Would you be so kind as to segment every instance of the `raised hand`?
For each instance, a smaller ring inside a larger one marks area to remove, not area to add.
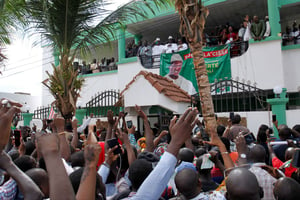
[[[73,130],[77,130],[78,122],[79,121],[75,118],[72,122],[72,126]]]
[[[144,120],[148,119],[147,118],[146,114],[142,111],[141,107],[137,105],[135,105],[135,109],[138,115],[139,116]]]
[[[18,103],[5,99],[1,99],[0,102],[0,132],[0,151],[2,151],[8,142],[10,136],[11,124],[15,115],[15,114],[20,112],[20,107],[22,107],[22,105]]]
[[[58,133],[64,132],[65,126],[65,119],[61,117],[56,117],[58,118],[54,118],[53,122],[56,128]]]
[[[40,153],[44,156],[46,156],[49,154],[53,154],[51,153],[58,154],[59,152],[59,140],[57,135],[55,134],[46,133],[44,134],[38,133],[36,134],[37,138],[37,148],[39,152]]]
[[[176,156],[180,148],[185,142],[186,140],[190,138],[190,134],[196,122],[195,120],[198,112],[197,108],[188,108],[178,121],[176,116],[174,116],[170,123],[169,129],[172,138],[169,146],[168,147],[168,152]]]
[[[109,125],[114,126],[116,121],[116,118],[115,120],[113,113],[114,115],[113,111],[109,110],[108,109],[107,116],[107,117]]]

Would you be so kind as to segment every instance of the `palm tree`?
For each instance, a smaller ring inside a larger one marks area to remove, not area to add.
[[[7,45],[11,44],[11,37],[14,32],[21,27],[23,27],[26,23],[24,16],[25,12],[24,5],[24,0],[0,0],[0,68],[4,66],[4,60],[7,59],[5,55],[1,53],[1,50]]]
[[[181,22],[180,27],[180,33],[185,36],[188,42],[193,56],[193,60],[195,68],[195,72],[198,84],[199,91],[201,103],[202,113],[204,117],[206,128],[209,130],[216,130],[217,125],[214,112],[214,108],[211,95],[209,81],[205,64],[203,55],[202,46],[202,40],[203,32],[207,16],[209,15],[208,9],[203,6],[201,0],[175,0],[175,6],[179,13]]]
[[[80,52],[84,54],[88,53],[92,47],[100,43],[109,41],[110,37],[114,35],[115,30],[124,24],[124,22],[129,22],[138,16],[146,18],[145,9],[153,11],[149,2],[145,1],[132,1],[112,14],[108,15],[104,20],[100,21],[97,25],[93,26],[91,22],[99,21],[99,18],[103,17],[109,13],[103,7],[109,4],[108,1],[102,0],[27,0],[28,16],[32,25],[30,29],[41,35],[44,41],[46,41],[59,53],[59,66],[53,66],[53,74],[48,73],[49,81],[42,83],[48,88],[55,99],[54,103],[64,118],[69,119],[75,114],[76,108],[76,102],[79,96],[81,88],[83,83],[83,79],[78,78],[77,74],[74,70],[72,64],[76,54]],[[168,5],[169,0],[154,0],[150,1],[159,7],[163,5]],[[140,6],[142,4],[147,6]]]

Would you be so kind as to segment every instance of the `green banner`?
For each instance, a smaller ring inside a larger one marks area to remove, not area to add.
[[[167,54],[161,54],[160,63],[160,75],[167,77],[172,80],[176,84],[186,91],[190,94],[194,94],[198,92],[198,88],[194,68],[193,59],[189,49],[179,52]],[[207,47],[203,48],[204,59],[208,73],[209,82],[212,83],[216,80],[223,79],[227,79],[231,78],[230,50],[230,45],[222,45],[224,46],[211,47]]]

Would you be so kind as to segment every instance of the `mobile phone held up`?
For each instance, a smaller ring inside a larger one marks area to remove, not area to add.
[[[21,146],[20,145],[21,131],[19,130],[14,130],[15,145],[17,147]]]
[[[231,121],[234,117],[234,112],[230,112],[229,117],[229,118]]]
[[[111,139],[107,140],[107,145],[108,143],[109,148],[112,148],[116,146],[117,145],[118,146],[117,149],[115,149],[113,153],[116,155],[122,153],[122,151],[118,141],[116,138]]]
[[[132,128],[133,124],[132,120],[126,122],[127,124],[127,128],[130,128],[128,129]]]
[[[276,122],[277,118],[276,120],[276,115],[274,113],[272,116],[272,121],[275,122]]]

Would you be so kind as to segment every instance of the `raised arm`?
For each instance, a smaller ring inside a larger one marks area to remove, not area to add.
[[[129,199],[157,199],[160,197],[173,173],[174,173],[177,160],[176,158],[179,150],[186,140],[190,137],[190,133],[195,124],[194,120],[198,112],[196,109],[189,108],[176,123],[176,119],[177,120],[176,116],[171,120],[170,127],[170,131],[172,138],[170,143],[168,146],[167,150],[162,157],[157,165],[154,169],[149,175],[143,183],[138,190],[136,196]]]
[[[223,159],[225,168],[228,169],[233,168],[234,166],[234,164],[229,155],[229,151],[228,153],[227,150],[224,144],[221,140],[217,134],[215,130],[210,130],[211,141],[205,141],[203,142],[213,146],[217,146],[218,147]]]
[[[168,131],[167,130],[163,130],[163,132],[162,130],[158,137],[157,136],[154,140],[154,146],[156,147],[161,139],[163,137],[168,134]]]
[[[67,161],[69,161],[71,154],[69,144],[66,138],[66,133],[64,129],[65,127],[65,120],[63,118],[59,117],[58,118],[54,118],[54,120],[53,122],[57,130],[57,132],[59,139],[59,148],[62,159],[63,158]]]
[[[127,152],[128,162],[130,166],[136,159],[136,157],[130,142],[127,134],[120,129],[118,129],[117,134],[118,138],[122,141],[126,148]]]
[[[46,166],[49,177],[50,197],[51,200],[58,200],[62,199],[62,194],[64,200],[75,200],[75,195],[73,189],[59,153],[59,143],[58,145],[59,140],[57,134],[50,134],[37,134],[37,143],[38,149],[43,157],[45,161]]]
[[[20,108],[22,105],[18,103],[13,102],[6,99],[0,99],[0,125],[1,129],[0,140],[0,151],[2,151],[5,147],[9,140],[10,136],[11,125],[13,118],[15,114],[20,112]]]
[[[37,185],[23,172],[14,164],[9,156],[3,151],[0,155],[0,168],[4,170],[15,180],[23,195],[25,200],[39,200],[43,199],[43,194]]]
[[[153,152],[155,148],[154,143],[154,135],[147,118],[146,114],[142,111],[140,106],[136,105],[135,108],[138,115],[140,117],[143,119],[145,131],[146,145],[146,151],[151,152]]]
[[[88,136],[87,142],[87,146],[85,146],[84,153],[85,161],[85,165],[80,184],[78,191],[76,195],[76,199],[79,200],[91,199],[95,199],[96,179],[97,170],[96,168],[101,150],[101,147],[98,145],[97,140],[93,132],[90,132]]]
[[[78,120],[76,119],[75,118],[72,122],[73,135],[71,143],[71,146],[75,149],[77,148],[78,144],[78,139],[79,141],[78,137],[78,133],[77,130]]]

